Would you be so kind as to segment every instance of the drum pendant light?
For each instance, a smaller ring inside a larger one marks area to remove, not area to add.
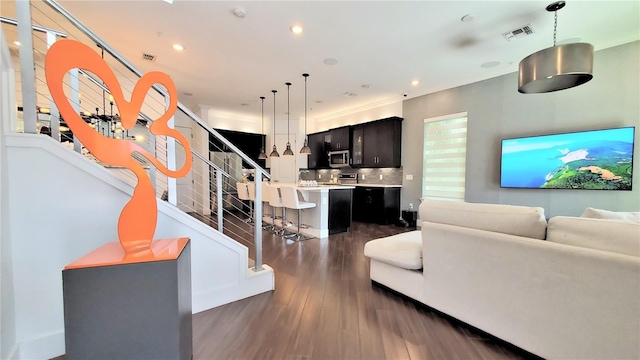
[[[276,115],[275,105],[276,103],[275,97],[276,97],[277,90],[272,90],[274,101],[274,108],[273,127],[273,135],[274,133],[273,140],[273,149],[269,156],[270,157],[278,157],[280,156],[277,150],[276,143],[275,135]]]
[[[546,93],[571,88],[585,83],[593,79],[593,45],[586,43],[575,43],[556,45],[557,21],[557,11],[565,7],[565,1],[557,1],[547,6],[546,10],[554,13],[554,23],[553,46],[539,51],[528,56],[521,61],[519,65],[518,90],[521,93]]]
[[[287,86],[287,140],[286,149],[283,154],[283,156],[293,156],[294,154],[291,148],[291,145],[289,141],[289,137],[290,123],[289,119],[290,117],[290,101],[289,103],[290,87],[291,83],[288,82],[284,84],[288,85]]]
[[[300,151],[301,154],[311,154],[312,152],[309,146],[308,147],[307,132],[307,79],[309,76],[309,74],[305,73],[301,75],[304,77],[305,81],[305,89],[304,93],[305,105],[304,103],[305,111],[305,117],[304,138],[304,142],[303,146]]]
[[[258,156],[258,159],[267,159],[267,155],[265,151],[265,143],[264,126],[264,103],[265,97],[261,96],[260,98],[262,103],[261,105],[262,111],[262,127],[261,131],[262,145],[260,149],[260,152]]]

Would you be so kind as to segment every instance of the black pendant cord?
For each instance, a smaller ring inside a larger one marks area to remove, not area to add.
[[[290,107],[290,87],[291,83],[288,82],[286,83],[287,87],[287,133],[287,144],[290,144],[289,136],[290,132]]]
[[[305,124],[304,128],[305,136],[305,141],[308,139],[307,134],[307,79],[309,75],[309,74],[304,73],[303,76],[305,79],[305,97],[304,101],[305,111]]]
[[[274,110],[273,125],[273,140],[274,148],[276,145],[276,141],[275,137],[276,131],[276,96],[277,90],[272,90],[274,103],[273,112]]]
[[[262,103],[261,107],[262,119],[261,131],[264,135],[264,103],[265,97],[261,96],[260,98]],[[265,144],[265,137],[262,137],[262,148],[264,152]]]

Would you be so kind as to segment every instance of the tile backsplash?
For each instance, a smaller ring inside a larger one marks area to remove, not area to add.
[[[373,184],[396,185],[402,185],[403,173],[402,168],[362,168],[358,169],[352,168],[348,169],[333,169],[311,170],[305,170],[301,172],[300,177],[303,180],[315,180],[319,182],[328,182],[332,181],[332,175],[335,179],[341,174],[351,174],[355,173],[358,174],[358,184]]]

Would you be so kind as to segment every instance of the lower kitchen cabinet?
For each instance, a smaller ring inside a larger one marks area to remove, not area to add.
[[[384,225],[396,223],[400,217],[400,187],[377,187],[357,186],[354,192],[353,220],[370,223],[375,223]]]
[[[352,205],[353,189],[330,189],[329,194],[329,212],[328,217],[329,235],[345,232],[350,228],[352,216]]]

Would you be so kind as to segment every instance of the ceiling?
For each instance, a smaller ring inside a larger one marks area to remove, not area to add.
[[[352,109],[369,107],[403,99],[404,92],[410,98],[517,71],[519,61],[526,56],[553,44],[553,15],[544,9],[551,1],[213,1],[176,0],[171,4],[161,0],[131,1],[88,1],[64,0],[59,3],[143,72],[158,70],[168,73],[176,84],[181,102],[194,109],[202,105],[223,113],[260,119],[260,96],[265,96],[265,116],[273,112],[273,89],[277,90],[277,114],[286,112],[286,82],[291,82],[291,118],[301,118],[304,113],[304,80],[301,74],[308,73],[308,116],[310,120],[327,118]],[[558,43],[579,41],[592,43],[596,51],[640,39],[640,1],[568,1],[566,7],[558,12]],[[509,42],[501,34],[529,24],[535,33]],[[294,24],[303,25],[304,31],[299,35],[293,34],[289,28]],[[142,53],[156,55],[155,62],[149,62],[142,59]],[[14,1],[1,0],[3,16],[9,4]],[[178,42],[186,48],[179,53],[171,47]],[[242,19],[233,14],[239,7],[246,13]],[[337,60],[333,66],[323,63],[329,58]],[[472,21],[460,21],[467,14],[471,15]],[[417,86],[410,85],[412,80],[420,80]]]

